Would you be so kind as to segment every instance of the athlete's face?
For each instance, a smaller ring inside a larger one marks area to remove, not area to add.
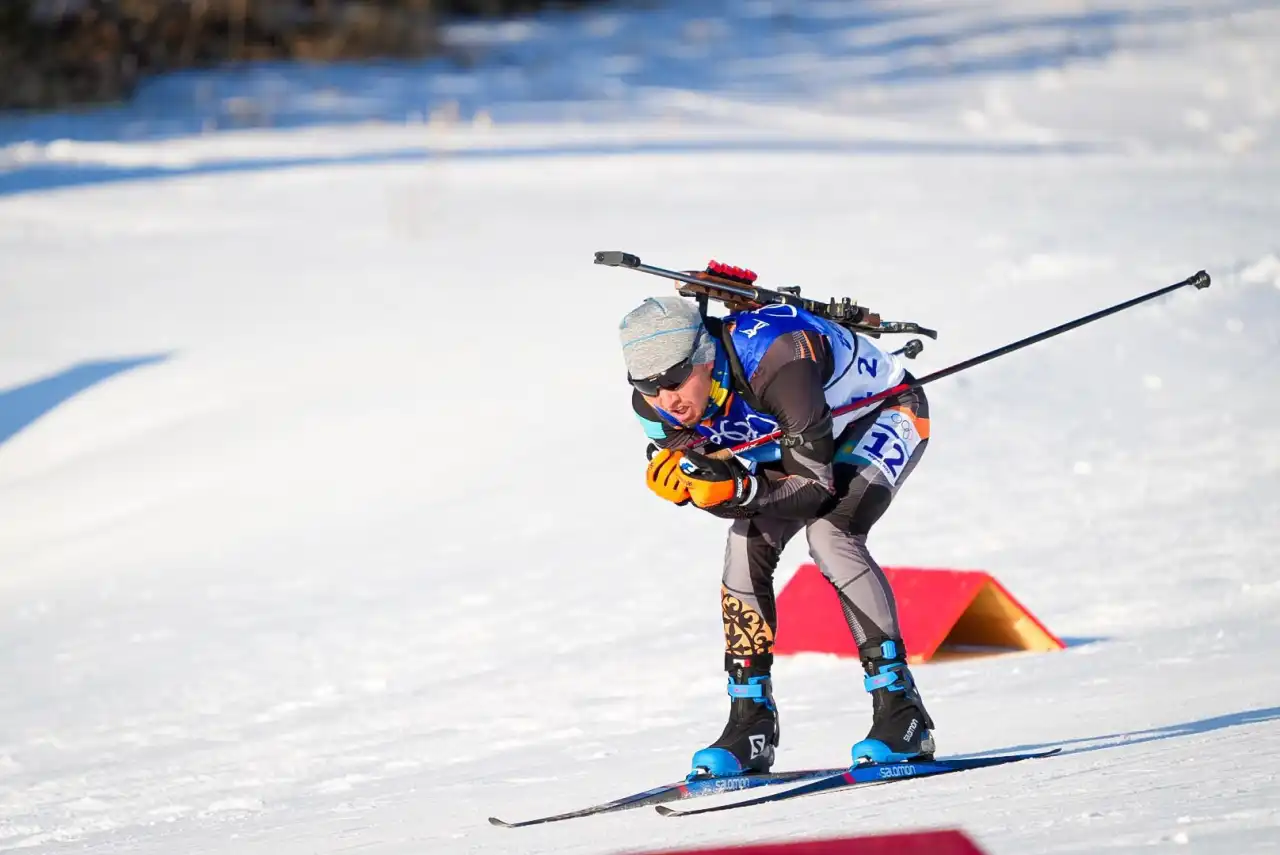
[[[687,380],[675,390],[659,389],[656,396],[645,396],[648,402],[675,417],[683,426],[690,427],[698,422],[706,408],[710,392],[713,362],[694,366]]]

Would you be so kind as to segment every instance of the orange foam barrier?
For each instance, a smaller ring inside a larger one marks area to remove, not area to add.
[[[883,568],[897,600],[899,623],[911,663],[926,662],[937,658],[1000,652],[1011,650],[1043,652],[1064,649],[1064,643],[1051,632],[998,581],[987,572],[912,568]],[[854,657],[859,654],[846,622],[836,592],[814,564],[803,564],[777,597],[778,627],[773,653],[781,655],[812,651]]]
[[[660,852],[651,852],[646,855],[984,855],[983,850],[960,830],[931,830],[929,831],[802,841],[772,844],[749,844],[740,846],[709,849],[664,850]]]

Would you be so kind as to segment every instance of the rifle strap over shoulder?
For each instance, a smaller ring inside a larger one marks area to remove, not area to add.
[[[727,357],[733,390],[750,408],[762,414],[767,412],[752,389],[732,339],[734,323],[725,323],[723,318],[704,316],[704,324],[710,333],[719,339]]]

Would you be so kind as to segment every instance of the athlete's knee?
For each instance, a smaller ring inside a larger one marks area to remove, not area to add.
[[[852,534],[826,518],[814,521],[807,529],[807,538],[810,554],[823,574],[834,583],[854,576],[866,568],[865,534]]]

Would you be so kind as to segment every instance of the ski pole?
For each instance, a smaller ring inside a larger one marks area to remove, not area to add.
[[[1209,287],[1211,280],[1209,274],[1203,270],[1184,280],[1036,334],[929,374],[910,383],[902,383],[878,393],[848,403],[833,409],[832,416],[839,416],[876,402],[949,376],[1124,310],[1189,285],[1202,289]],[[779,430],[732,447],[728,452],[736,454],[779,439],[783,432]]]

